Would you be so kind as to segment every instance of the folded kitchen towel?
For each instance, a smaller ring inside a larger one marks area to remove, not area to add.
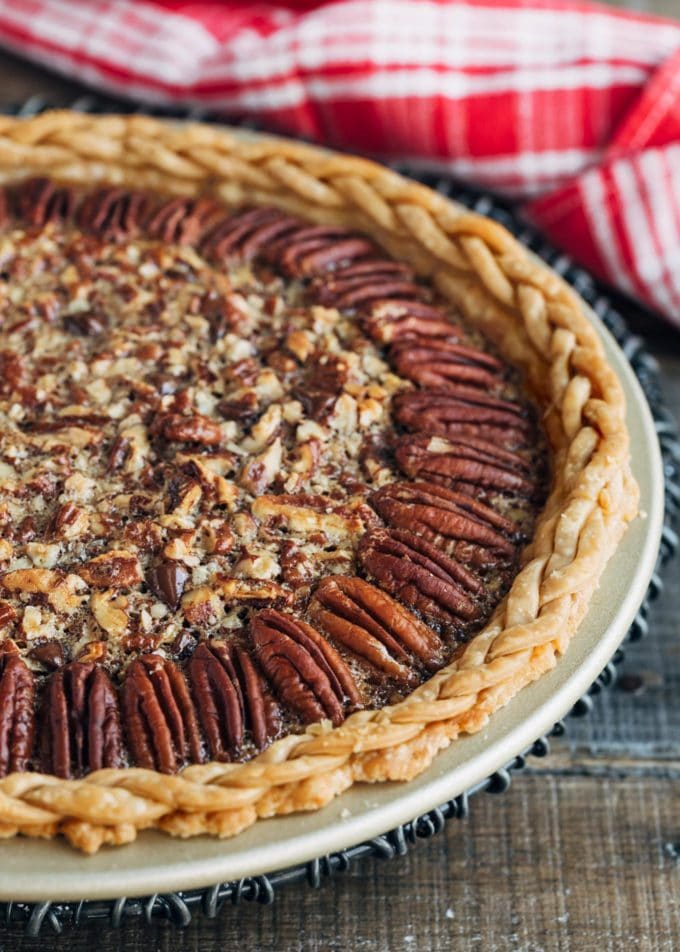
[[[522,200],[525,212],[561,247],[611,284],[642,301],[680,326],[680,23],[573,0],[305,0],[267,3],[147,0],[0,0],[0,45],[93,86],[146,103],[200,105],[224,116],[256,118],[263,126],[387,159],[399,157]]]

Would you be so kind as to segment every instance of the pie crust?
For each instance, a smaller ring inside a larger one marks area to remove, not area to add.
[[[39,773],[14,773],[0,780],[0,834],[50,837],[60,833],[84,852],[133,840],[141,829],[155,827],[182,838],[202,833],[223,837],[234,835],[262,817],[320,808],[355,782],[413,779],[456,736],[482,729],[491,714],[556,663],[585,614],[604,567],[637,509],[638,491],[630,470],[623,392],[578,298],[556,274],[529,255],[502,227],[375,163],[267,137],[248,139],[207,126],[164,123],[144,117],[96,117],[56,111],[30,120],[0,119],[0,183],[13,183],[41,174],[82,188],[106,184],[183,196],[215,195],[230,206],[274,206],[314,223],[349,228],[371,238],[397,260],[406,261],[492,343],[508,364],[519,369],[540,409],[551,456],[552,484],[511,587],[488,621],[441,670],[398,703],[353,713],[337,728],[326,719],[278,740],[249,762],[196,764],[173,776],[137,767],[98,770],[74,781]]]

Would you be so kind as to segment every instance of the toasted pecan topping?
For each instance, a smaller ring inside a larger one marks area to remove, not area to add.
[[[71,777],[122,757],[121,718],[133,763],[168,772],[209,757],[246,760],[280,734],[324,717],[338,724],[352,709],[384,702],[445,662],[463,638],[481,626],[505,588],[540,495],[541,454],[534,421],[513,373],[462,325],[406,263],[386,259],[372,240],[338,226],[311,225],[276,207],[228,211],[215,196],[161,197],[112,185],[86,191],[36,179],[0,191],[0,223],[4,227],[0,371],[0,628],[57,715],[46,731],[43,767]],[[120,719],[115,696],[122,682]]]

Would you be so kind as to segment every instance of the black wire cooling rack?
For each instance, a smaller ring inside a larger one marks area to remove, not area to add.
[[[678,550],[679,538],[675,528],[680,510],[680,436],[676,422],[664,403],[657,361],[646,349],[642,338],[632,333],[612,303],[607,291],[589,274],[548,243],[536,229],[521,220],[508,203],[440,175],[423,174],[405,165],[397,165],[398,170],[419,180],[465,206],[499,222],[561,275],[586,301],[615,338],[632,367],[650,405],[664,463],[665,481],[665,519],[657,562],[645,597],[622,645],[585,694],[562,721],[490,777],[437,808],[368,841],[284,870],[194,890],[152,895],[147,897],[73,902],[0,902],[0,916],[7,925],[23,925],[26,935],[37,936],[45,926],[56,933],[92,920],[118,928],[127,920],[141,919],[149,925],[164,920],[183,928],[189,924],[196,913],[214,919],[224,906],[249,902],[272,904],[278,890],[288,884],[301,883],[318,889],[329,876],[344,872],[361,860],[372,857],[388,860],[402,856],[416,843],[439,834],[450,820],[463,820],[468,814],[471,797],[481,792],[500,794],[509,788],[514,773],[524,768],[528,757],[546,757],[550,752],[550,738],[564,734],[569,717],[582,717],[591,711],[595,697],[616,682],[617,668],[625,657],[625,645],[638,640],[647,633],[649,604],[664,590],[660,571]],[[72,108],[90,112],[132,111],[129,104],[87,95],[70,104]],[[22,115],[34,115],[50,107],[45,101],[35,96],[11,112]],[[171,116],[209,121],[210,117],[196,111],[176,110]]]

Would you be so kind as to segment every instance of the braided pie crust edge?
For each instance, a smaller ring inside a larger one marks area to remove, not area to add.
[[[577,296],[558,276],[536,260],[502,227],[377,164],[272,137],[245,138],[206,125],[167,123],[140,116],[92,116],[57,110],[28,120],[0,117],[0,182],[10,182],[40,173],[77,185],[114,184],[187,196],[209,192],[231,204],[274,205],[317,223],[343,225],[369,234],[394,257],[407,260],[495,344],[504,358],[524,371],[528,386],[544,410],[543,423],[551,450],[553,485],[511,588],[487,624],[448,665],[397,705],[354,713],[337,729],[324,721],[278,741],[250,762],[195,764],[174,777],[139,768],[105,769],[71,781],[39,773],[16,773],[0,780],[0,835],[66,836],[73,845],[90,854],[103,845],[134,841],[139,830],[154,826],[180,838],[205,833],[221,837],[233,836],[262,817],[320,808],[357,781],[410,780],[459,734],[481,730],[491,714],[556,663],[585,614],[604,567],[637,510],[638,488],[631,474],[623,392]]]

